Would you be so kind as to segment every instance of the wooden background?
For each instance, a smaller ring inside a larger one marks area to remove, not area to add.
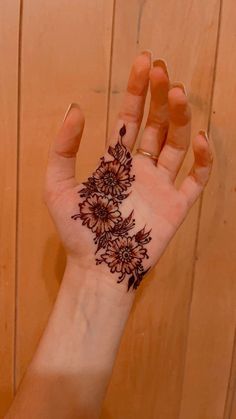
[[[28,363],[31,359],[52,307],[59,287],[65,263],[64,254],[42,198],[42,188],[49,145],[61,124],[66,108],[74,100],[81,105],[86,117],[86,125],[78,161],[78,178],[83,179],[97,162],[115,119],[124,91],[130,66],[137,52],[147,48],[152,50],[155,58],[163,57],[167,60],[172,81],[181,80],[185,83],[193,112],[192,135],[196,135],[199,128],[207,128],[215,146],[215,162],[211,180],[203,196],[194,207],[152,275],[140,287],[122,342],[101,419],[236,419],[236,169],[236,9],[234,0],[56,0],[1,0],[0,6],[0,305],[0,417],[3,417]],[[192,161],[192,152],[190,151],[180,177],[187,173]]]

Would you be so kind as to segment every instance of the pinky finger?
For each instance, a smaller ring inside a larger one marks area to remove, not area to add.
[[[199,131],[198,135],[194,138],[193,143],[194,163],[190,172],[188,176],[184,180],[180,186],[179,191],[184,194],[187,201],[188,206],[192,206],[193,204],[200,195],[207,183],[209,179],[211,171],[213,161],[213,157],[212,152],[207,134],[203,131]]]

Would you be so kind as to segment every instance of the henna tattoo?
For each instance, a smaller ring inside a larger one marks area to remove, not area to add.
[[[109,146],[108,152],[114,159],[107,162],[102,156],[100,165],[88,180],[83,183],[83,188],[78,192],[80,197],[84,198],[83,202],[78,204],[80,210],[78,214],[73,215],[71,218],[75,220],[80,219],[85,226],[91,230],[95,234],[94,241],[97,246],[95,254],[100,252],[100,256],[96,260],[96,264],[106,263],[112,273],[119,273],[117,283],[121,282],[129,275],[127,291],[132,287],[136,289],[150,268],[144,270],[142,261],[149,258],[145,245],[151,241],[150,234],[151,230],[145,232],[145,226],[135,234],[131,235],[129,232],[135,227],[135,221],[133,217],[133,210],[127,218],[123,218],[119,207],[123,200],[127,198],[130,194],[129,188],[130,188],[135,179],[135,175],[131,175],[132,161],[132,156],[128,149],[123,144],[122,139],[126,132],[126,128],[125,125],[119,130],[120,138],[114,147]]]

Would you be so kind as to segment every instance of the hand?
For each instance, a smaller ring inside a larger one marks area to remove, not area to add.
[[[175,180],[189,147],[191,127],[191,110],[186,95],[181,87],[171,87],[167,71],[160,60],[151,67],[151,58],[148,51],[136,56],[128,81],[127,89],[121,109],[107,148],[97,167],[86,182],[78,186],[75,178],[75,161],[84,126],[84,117],[78,105],[73,104],[51,148],[45,183],[45,199],[54,220],[67,253],[68,258],[86,269],[93,269],[99,275],[109,277],[116,288],[123,284],[129,292],[137,288],[146,272],[156,264],[164,250],[207,183],[212,165],[212,155],[209,142],[201,131],[193,140],[194,164],[189,174],[178,189],[175,185]],[[151,90],[151,99],[148,117],[139,147],[157,158],[139,153],[131,155],[140,127],[149,82]]]

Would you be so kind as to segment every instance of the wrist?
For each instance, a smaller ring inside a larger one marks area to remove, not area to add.
[[[92,266],[88,268],[82,261],[78,262],[68,257],[63,279],[55,304],[48,323],[28,372],[28,377],[34,377],[34,390],[41,399],[40,405],[43,409],[46,397],[50,394],[50,405],[53,411],[57,409],[62,410],[65,390],[70,389],[67,399],[67,405],[79,416],[98,417],[92,413],[99,411],[107,389],[120,342],[132,305],[135,293],[127,293],[125,288],[121,289],[111,276]],[[25,383],[31,388],[30,380],[26,376]],[[49,391],[53,388],[53,394]]]
[[[74,369],[79,371],[83,369],[83,365],[86,361],[91,366],[96,364],[105,371],[110,369],[119,345],[120,340],[134,300],[135,292],[129,294],[123,287],[123,291],[119,288],[119,284],[113,283],[111,277],[93,267],[88,268],[74,260],[68,258],[62,282],[50,319],[39,347],[39,351],[35,355],[33,365],[42,370],[60,371],[66,359]],[[48,339],[49,335],[52,340],[51,346],[55,345],[55,353],[53,359],[45,359],[42,355],[48,344]],[[71,344],[72,340],[75,347],[71,351]],[[76,350],[80,348],[79,356]]]
[[[63,278],[63,286],[70,288],[74,293],[78,293],[82,289],[86,289],[93,299],[95,297],[105,298],[113,304],[124,305],[132,305],[135,297],[135,290],[131,290],[127,292],[127,283],[117,283],[116,275],[109,272],[105,267],[97,266],[92,259],[90,262],[68,256]]]

